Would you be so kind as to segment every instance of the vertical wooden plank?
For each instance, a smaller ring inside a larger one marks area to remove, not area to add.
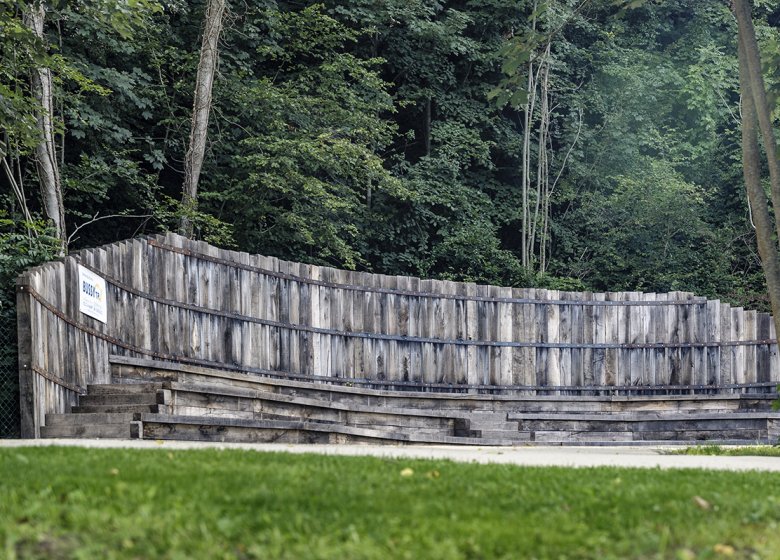
[[[669,309],[666,317],[667,321],[668,342],[670,346],[667,349],[666,355],[668,360],[669,370],[668,385],[679,385],[681,382],[681,351],[679,345],[682,342],[681,337],[680,324],[678,317],[682,314],[684,305],[680,305],[680,292],[669,292],[669,297],[671,301],[675,302]]]
[[[349,318],[347,317],[346,298],[345,290],[341,286],[348,283],[349,272],[343,270],[333,269],[332,274],[333,282],[339,286],[333,289],[333,296],[331,300],[333,328],[340,333],[344,333],[347,329]],[[347,369],[346,349],[347,347],[346,337],[342,335],[331,336],[331,347],[332,351],[334,375],[341,377],[346,377]]]
[[[576,293],[577,302],[583,302],[582,306],[576,304],[572,306],[572,342],[577,345],[590,344],[593,342],[592,306],[583,304],[592,300],[592,295],[590,292]],[[585,363],[589,364],[592,360],[592,349],[580,347],[572,349],[571,356],[571,379],[572,385],[580,387],[586,384],[585,377]],[[587,384],[592,384],[592,380]]]
[[[398,336],[400,332],[399,320],[400,298],[396,293],[398,286],[398,277],[394,276],[382,276],[382,286],[387,289],[393,291],[385,296],[384,301],[383,312],[384,316],[383,321],[385,326],[384,333],[392,336]],[[387,378],[393,380],[401,380],[402,376],[401,357],[398,352],[399,346],[395,340],[387,340],[385,344],[386,348],[386,356],[385,363],[387,371]]]
[[[592,384],[598,386],[606,385],[606,351],[601,345],[606,344],[607,326],[607,308],[603,305],[596,305],[592,306],[593,336],[594,345],[600,345],[592,350],[592,358],[590,364],[585,365],[591,369],[589,376],[586,372],[586,377],[592,380]],[[606,300],[606,293],[593,293],[593,300],[601,302]]]
[[[756,347],[756,382],[766,382],[770,381],[770,350],[768,344],[761,344]],[[770,339],[770,332],[771,316],[766,313],[759,313],[757,316],[757,339],[761,341]]]
[[[646,340],[644,320],[645,306],[629,306],[628,309],[627,344],[636,345],[644,344]],[[628,356],[629,371],[626,377],[628,383],[634,387],[643,383],[644,358],[644,350],[636,347],[629,349]],[[643,295],[637,292],[629,292],[628,297],[629,301],[637,302],[643,300]]]
[[[377,332],[377,328],[374,322],[374,315],[373,311],[374,301],[378,295],[367,289],[360,293],[359,305],[356,308],[356,315],[359,311],[362,316],[361,322],[363,326],[363,333],[373,334]],[[376,363],[374,358],[372,341],[367,338],[361,339],[363,361],[361,371],[366,378],[371,378],[376,372]],[[359,273],[359,281],[360,285],[366,288],[373,288],[374,276],[367,273]]]
[[[708,300],[705,305],[706,311],[706,337],[705,341],[709,344],[705,349],[706,369],[706,376],[705,383],[709,385],[718,385],[721,383],[720,358],[720,347],[712,344],[721,340],[721,318],[720,314],[721,308],[720,300]]]
[[[618,367],[618,363],[619,349],[615,346],[620,343],[619,315],[620,309],[614,305],[608,305],[604,308],[605,336],[605,344],[611,345],[605,349],[604,372],[604,385],[609,386],[613,386],[620,383]],[[605,294],[605,301],[619,301],[622,295],[617,292],[609,292]]]
[[[513,338],[512,304],[505,301],[498,301],[495,306],[497,316],[496,325],[496,341],[501,342],[511,342]],[[511,346],[497,347],[498,361],[498,368],[496,377],[498,385],[508,386],[512,384],[512,368],[513,350]],[[512,297],[512,289],[504,287],[497,287],[494,292],[499,300],[510,300]]]
[[[36,304],[28,290],[35,287],[34,280],[38,273],[26,272],[19,276],[16,281],[17,327],[18,355],[18,366],[20,401],[21,437],[27,439],[40,437],[40,419],[37,414],[36,404],[40,398],[36,381],[37,374],[32,371],[33,359],[33,312]]]
[[[473,299],[477,294],[477,286],[473,283],[467,283],[465,286],[465,292],[467,299],[465,304],[466,308],[466,340],[473,341],[478,339],[479,314],[480,306]],[[481,373],[479,370],[479,349],[473,345],[469,345],[466,350],[467,354],[466,358],[467,362],[467,383],[471,385],[477,384],[481,382]]]
[[[332,301],[334,296],[334,291],[332,287],[328,286],[322,286],[320,290],[320,327],[332,330],[334,326],[332,315],[333,309]],[[328,334],[321,336],[321,343],[320,347],[322,368],[321,375],[329,377],[334,376],[332,349],[332,335]],[[332,269],[328,267],[321,267],[322,280],[329,283],[333,281]]]
[[[729,346],[719,346],[720,364],[720,384],[727,385],[734,383],[732,361],[733,347]],[[730,342],[733,338],[733,316],[730,304],[720,302],[720,342]]]
[[[443,314],[443,321],[442,338],[450,342],[442,345],[441,350],[441,359],[440,364],[442,381],[446,383],[456,383],[458,376],[456,370],[457,346],[451,342],[457,339],[458,330],[457,303],[455,299],[449,298],[443,298],[441,302]],[[449,281],[441,281],[442,294],[448,296],[455,295],[457,291],[457,286],[455,282]]]
[[[425,304],[425,298],[415,295],[413,296],[409,295],[409,335],[416,337],[422,336],[423,328],[421,320],[421,309]],[[422,359],[422,346],[419,342],[410,343],[410,348],[409,352],[410,356],[409,377],[406,381],[422,382],[424,375]],[[421,292],[421,279],[412,276],[409,280],[408,288],[410,292],[417,293]]]
[[[671,371],[670,365],[669,352],[664,346],[670,341],[670,334],[667,329],[669,322],[668,317],[673,309],[673,307],[668,305],[657,305],[652,308],[653,323],[652,342],[656,344],[652,351],[653,363],[653,374],[652,385],[668,385]],[[664,293],[655,294],[657,302],[665,302],[669,300],[669,294]]]
[[[404,337],[408,337],[410,330],[410,297],[405,292],[409,292],[411,278],[403,276],[398,276],[396,280],[397,289],[404,293],[397,296],[396,301],[396,310],[398,335]],[[398,379],[402,381],[409,381],[410,377],[411,357],[411,344],[404,342],[396,343],[399,363]]]
[[[239,272],[239,286],[240,296],[239,311],[242,316],[248,317],[252,317],[252,273],[244,267],[251,266],[250,255],[242,251],[239,256],[239,264],[244,265]],[[241,322],[240,349],[240,364],[245,367],[252,367],[253,347],[253,340],[252,336],[253,322],[245,320]],[[184,287],[185,291],[188,289],[189,281],[185,278]]]
[[[621,344],[630,345],[633,339],[633,328],[636,321],[636,308],[630,305],[620,305],[619,322],[619,334]],[[619,351],[618,373],[619,385],[632,386],[634,373],[632,361],[635,357],[635,353],[633,349],[629,348],[624,348]],[[621,292],[621,300],[627,302],[636,300],[637,292]]]
[[[551,303],[546,306],[545,315],[547,338],[547,343],[560,343],[560,317],[561,305],[559,304]],[[551,386],[560,386],[562,381],[561,376],[560,349],[551,347],[547,351],[547,360],[545,364],[545,372],[548,384]],[[548,290],[547,294],[550,301],[560,300],[560,292],[556,290]]]
[[[302,264],[299,269],[302,280],[299,284],[299,322],[302,328],[298,333],[300,358],[300,369],[302,374],[309,375],[313,375],[311,364],[312,358],[310,354],[311,348],[312,333],[308,329],[312,325],[311,302],[312,286],[310,281],[311,275],[311,265],[306,264]]]
[[[468,339],[468,328],[467,303],[465,299],[467,287],[467,283],[459,282],[454,284],[454,290],[458,297],[454,302],[456,317],[455,315],[456,330],[455,335],[457,341],[464,341]],[[463,385],[468,383],[468,346],[463,344],[453,346],[454,365],[454,372],[453,382],[458,385]]]
[[[284,325],[289,325],[290,321],[290,288],[291,280],[284,278],[279,278],[276,283],[277,288],[276,293],[278,298],[277,309],[278,309],[277,320]],[[278,366],[279,370],[287,372],[291,371],[291,363],[290,330],[288,326],[278,328],[278,353],[279,357]],[[290,273],[290,264],[288,261],[278,260],[278,272],[286,275]]]
[[[746,344],[744,347],[744,370],[743,383],[754,383],[757,381],[756,370],[757,356],[755,344]],[[748,341],[755,341],[757,338],[757,314],[755,310],[749,310],[744,313],[744,329],[743,340]]]
[[[780,381],[780,352],[778,352],[777,335],[773,318],[774,317],[770,316],[769,333],[770,331],[769,337],[773,342],[769,346],[769,363],[770,361],[769,381],[774,382]]]
[[[534,329],[538,334],[538,340],[539,345],[535,347],[535,381],[534,385],[541,386],[546,386],[550,385],[547,374],[546,366],[548,358],[548,349],[546,344],[549,340],[547,325],[547,321],[548,313],[547,312],[548,304],[543,302],[548,299],[548,291],[543,289],[535,289],[535,297],[539,302],[534,307]]]
[[[267,353],[265,343],[265,331],[266,327],[260,323],[253,323],[250,325],[251,355],[249,365],[256,368],[267,369]],[[264,320],[265,301],[264,284],[264,274],[260,272],[251,272],[248,278],[248,282],[250,293],[250,310],[249,315],[257,319]],[[257,268],[261,268],[261,261],[259,256],[250,256],[250,265]],[[310,370],[306,373],[312,374]],[[307,364],[308,368],[312,364]],[[311,344],[311,338],[308,342]]]
[[[527,385],[526,378],[528,355],[528,348],[522,347],[514,347],[512,354],[512,379],[511,384],[516,386]],[[515,303],[511,305],[512,337],[514,342],[528,342],[528,330],[525,322],[524,315],[525,304]],[[524,294],[522,289],[515,288],[511,290],[513,299],[524,299]]]
[[[744,359],[744,345],[738,344],[732,347],[732,379],[734,384],[741,384],[745,382]],[[733,342],[739,342],[744,341],[744,311],[742,307],[731,308],[732,316],[732,338]]]
[[[644,305],[640,307],[640,318],[641,340],[646,344],[654,342],[653,305]],[[654,384],[655,372],[655,366],[654,351],[650,349],[644,349],[641,353],[641,366],[640,385],[650,385]],[[644,302],[649,303],[657,301],[658,298],[656,293],[645,293],[640,297]]]
[[[474,302],[473,325],[473,341],[481,341],[490,340],[485,338],[489,330],[487,324],[487,314],[489,305],[487,301],[482,301],[478,298],[488,297],[488,290],[486,286],[480,285],[474,285],[472,297],[477,298]],[[486,385],[490,383],[489,357],[491,349],[483,345],[475,345],[471,347],[474,352],[474,383],[480,385]],[[472,359],[470,355],[469,360]]]
[[[681,374],[680,379],[682,385],[690,385],[694,383],[693,366],[693,350],[689,345],[694,339],[694,333],[696,321],[695,317],[696,305],[692,304],[692,296],[688,293],[682,292],[681,297],[687,304],[680,306],[680,314],[677,316],[680,323],[681,342],[687,344],[681,348],[680,355]]]
[[[315,282],[321,280],[321,269],[317,266],[311,266],[309,270],[310,277],[313,282],[309,287],[309,308],[310,326],[316,329],[321,328],[321,313],[320,302],[322,298],[321,291],[324,289]],[[308,340],[309,374],[319,376],[324,375],[322,366],[321,343],[322,334],[317,333],[311,333]]]
[[[558,351],[560,372],[559,375],[559,385],[572,386],[571,371],[571,350],[568,346],[572,343],[572,306],[567,303],[558,306],[559,318],[559,324],[558,341],[567,346],[562,348]],[[570,300],[570,293],[566,292],[559,292],[558,298],[562,300]]]
[[[303,331],[300,330],[301,322],[301,292],[305,284],[299,280],[292,279],[287,281],[288,289],[288,319],[290,326],[288,337],[288,342],[289,346],[288,355],[289,370],[293,373],[299,375],[304,373],[304,368],[302,364],[303,353],[301,344]],[[302,265],[298,263],[291,263],[288,265],[289,273],[296,278],[301,278],[301,274]]]
[[[692,306],[695,310],[695,322],[693,340],[694,345],[693,352],[694,383],[698,385],[708,385],[707,347],[703,345],[707,340],[708,327],[707,314],[708,310],[706,298],[696,298],[697,305]]]

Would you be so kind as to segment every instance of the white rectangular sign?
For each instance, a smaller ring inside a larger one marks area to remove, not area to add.
[[[104,323],[107,323],[107,301],[106,284],[105,280],[79,264],[78,268],[79,274],[79,311]]]

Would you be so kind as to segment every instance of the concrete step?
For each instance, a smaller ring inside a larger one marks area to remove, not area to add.
[[[101,384],[88,385],[87,388],[88,395],[108,395],[125,394],[152,393],[164,388],[163,382],[155,382],[153,383],[123,383]]]
[[[107,393],[92,395],[90,394],[79,397],[79,406],[116,405],[155,404],[164,404],[163,391],[156,391],[154,392],[128,393]]]
[[[92,424],[98,425],[119,424],[126,424],[133,420],[133,413],[82,413],[78,414],[70,413],[65,414],[47,414],[45,424],[47,427],[54,426],[60,426]]]
[[[131,422],[123,424],[84,424],[44,426],[41,427],[41,438],[100,438],[123,439],[130,439],[131,435]]]

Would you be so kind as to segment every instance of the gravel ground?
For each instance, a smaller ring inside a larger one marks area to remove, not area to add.
[[[463,462],[500,463],[533,466],[587,467],[604,466],[639,468],[691,468],[740,471],[745,470],[780,471],[780,457],[742,457],[669,455],[669,451],[680,447],[583,446],[577,447],[557,446],[495,447],[405,445],[300,445],[278,444],[243,444],[148,440],[72,439],[40,439],[36,440],[0,440],[0,448],[8,448],[32,446],[73,446],[89,448],[180,449],[202,449],[206,448],[254,450],[260,452],[316,453],[330,455],[363,456],[367,455],[392,458],[425,458],[446,459]]]

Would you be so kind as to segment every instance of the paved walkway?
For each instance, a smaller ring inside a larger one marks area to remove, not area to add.
[[[445,459],[462,462],[499,463],[534,466],[588,467],[603,466],[649,468],[691,468],[740,471],[749,470],[780,471],[780,457],[734,457],[669,455],[670,450],[681,447],[541,447],[489,447],[406,445],[401,446],[375,445],[302,445],[274,444],[243,444],[142,440],[106,440],[41,439],[35,440],[0,440],[0,448],[31,446],[70,446],[92,448],[167,449],[171,450],[216,448],[221,449],[242,449],[263,452],[314,453],[330,455],[359,456],[370,456],[396,458]]]

